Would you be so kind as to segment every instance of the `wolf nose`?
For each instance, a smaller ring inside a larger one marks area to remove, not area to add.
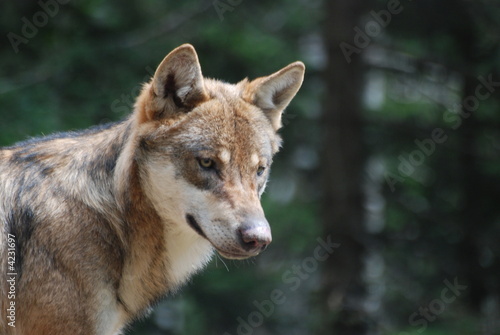
[[[271,230],[267,221],[265,218],[250,218],[252,217],[246,219],[239,230],[241,238],[242,239],[244,248],[250,251],[264,250],[271,242],[272,240]]]

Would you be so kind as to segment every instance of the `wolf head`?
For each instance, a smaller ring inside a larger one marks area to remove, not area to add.
[[[270,228],[260,203],[260,197],[266,185],[273,156],[279,149],[281,140],[277,132],[281,125],[282,112],[301,87],[305,68],[303,63],[295,62],[273,74],[250,81],[246,79],[234,85],[210,79],[203,78],[197,55],[193,47],[187,44],[179,47],[166,56],[157,69],[151,81],[145,85],[136,103],[134,115],[138,129],[138,144],[140,152],[135,159],[141,162],[140,171],[144,191],[172,234],[178,234],[198,242],[208,243],[226,258],[241,259],[256,255],[272,241]]]

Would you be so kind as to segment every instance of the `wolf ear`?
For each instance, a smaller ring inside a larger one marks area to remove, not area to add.
[[[197,54],[193,46],[189,44],[184,44],[170,52],[162,61],[155,72],[149,88],[148,97],[139,97],[138,102],[139,112],[142,114],[140,120],[144,121],[157,120],[171,115],[177,111],[182,111],[187,112],[203,101],[208,99],[205,91],[202,73]],[[141,101],[145,102],[141,107]]]
[[[283,111],[288,105],[300,88],[304,78],[305,66],[302,62],[295,62],[269,76],[258,78],[250,82],[245,89],[243,94],[243,98],[255,105],[264,111],[269,119],[274,129],[277,130],[281,127],[281,118]]]

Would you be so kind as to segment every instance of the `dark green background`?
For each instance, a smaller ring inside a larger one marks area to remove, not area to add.
[[[0,145],[7,145],[26,138],[118,120],[131,112],[133,98],[166,54],[182,43],[192,43],[197,50],[204,75],[234,82],[271,73],[298,59],[308,67],[303,87],[286,112],[283,129],[284,147],[277,157],[263,204],[273,230],[273,243],[263,255],[247,261],[229,261],[217,258],[178,293],[158,306],[150,318],[136,323],[127,334],[429,334],[500,334],[500,93],[500,9],[497,1],[406,0],[372,1],[327,0],[275,1],[224,0],[208,1],[98,0],[61,3],[53,1],[0,1]],[[327,261],[313,261],[319,239],[328,239],[341,244]],[[461,289],[448,289],[457,282]]]

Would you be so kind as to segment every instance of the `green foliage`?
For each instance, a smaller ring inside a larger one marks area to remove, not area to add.
[[[321,270],[315,271],[296,292],[287,291],[282,274],[311,255],[322,234],[320,204],[323,200],[321,190],[322,101],[325,94],[322,62],[315,58],[322,55],[322,24],[328,18],[324,8],[326,1],[224,1],[231,9],[218,14],[213,1],[102,1],[94,0],[60,5],[57,12],[33,37],[13,48],[7,36],[11,32],[22,36],[23,17],[32,22],[34,14],[42,10],[37,2],[5,1],[0,4],[0,17],[3,37],[0,43],[0,145],[9,145],[26,138],[118,120],[130,113],[141,82],[147,81],[157,65],[172,48],[188,41],[196,46],[205,75],[235,82],[246,76],[253,78],[270,73],[298,59],[304,60],[308,69],[304,86],[284,116],[284,148],[277,156],[268,190],[263,199],[264,207],[273,228],[274,242],[264,254],[251,261],[237,262],[217,258],[173,299],[184,318],[181,334],[235,334],[240,317],[244,319],[257,308],[252,302],[268,299],[274,289],[285,289],[289,301],[267,317],[255,333],[305,334],[322,320],[314,299],[320,290]],[[366,103],[364,132],[367,159],[379,159],[384,169],[379,177],[367,167],[367,183],[374,183],[383,200],[382,227],[372,230],[367,239],[367,252],[379,255],[383,260],[381,275],[366,281],[372,293],[378,307],[368,313],[382,334],[421,334],[407,322],[411,314],[440,295],[444,279],[457,277],[471,288],[426,329],[426,335],[465,334],[478,333],[485,301],[499,299],[500,216],[497,209],[500,196],[500,168],[499,93],[495,92],[458,128],[444,118],[464,99],[464,81],[471,77],[476,85],[480,76],[499,73],[499,9],[485,1],[464,2],[423,0],[402,3],[404,8],[371,44],[398,52],[398,56],[386,54],[384,66],[368,62],[366,82],[383,100],[377,104]],[[414,151],[422,151],[414,141],[430,139],[436,128],[442,128],[447,137],[408,174],[401,171],[401,157],[407,160]],[[138,322],[129,334],[160,334],[158,322],[152,318]],[[372,1],[369,8],[377,11],[386,8],[388,1]],[[468,158],[473,160],[472,172],[464,169]],[[370,48],[361,50],[363,57],[370,54]],[[400,64],[413,65],[401,71]],[[467,183],[474,183],[473,195]],[[480,295],[475,288],[485,286]],[[161,308],[154,317],[162,318]],[[395,183],[391,188],[387,175]]]

